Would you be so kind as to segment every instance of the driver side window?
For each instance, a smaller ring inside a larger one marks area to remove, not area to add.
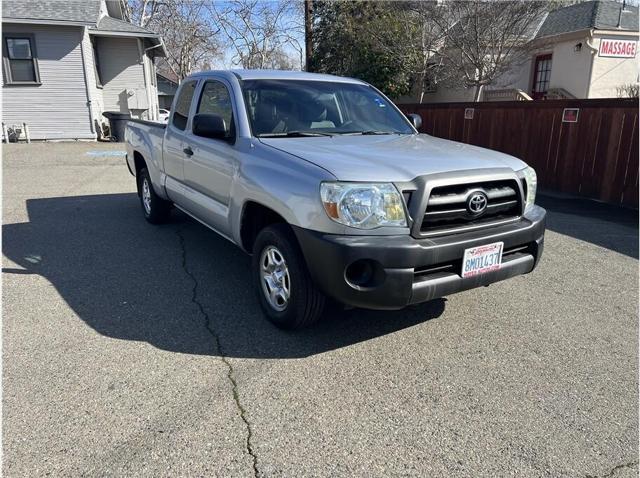
[[[204,86],[198,104],[196,114],[202,113],[215,114],[221,117],[224,121],[226,131],[229,138],[235,136],[235,130],[231,97],[226,86],[220,82],[216,81],[207,81]]]

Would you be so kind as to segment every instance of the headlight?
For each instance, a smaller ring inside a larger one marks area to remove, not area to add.
[[[407,223],[402,198],[393,184],[387,183],[360,183],[338,182],[323,182],[320,189],[321,199],[326,212],[332,220],[351,227],[363,229],[371,229],[383,226],[407,227]]]
[[[534,204],[536,195],[537,185],[537,176],[535,171],[532,167],[527,167],[524,171],[524,176],[526,184],[527,189],[526,200],[526,208],[528,208]]]

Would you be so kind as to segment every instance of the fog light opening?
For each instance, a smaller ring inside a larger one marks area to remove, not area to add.
[[[360,259],[350,264],[345,270],[345,280],[353,287],[359,289],[377,287],[384,282],[385,276],[384,268],[378,262],[366,259]]]

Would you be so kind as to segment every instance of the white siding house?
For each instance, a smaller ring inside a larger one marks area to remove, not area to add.
[[[102,112],[109,111],[128,113],[135,117],[153,120],[158,119],[158,104],[153,57],[166,54],[161,38],[152,32],[123,21],[119,2],[110,0],[74,0],[66,1],[4,0],[2,4],[3,69],[2,120],[4,127],[19,128],[26,123],[32,140],[48,140],[97,139],[105,122]]]
[[[16,81],[8,85],[6,79],[3,88],[2,122],[9,125],[26,123],[29,127],[32,138],[94,138],[91,117],[87,105],[87,95],[81,44],[83,32],[82,27],[64,26],[31,25],[3,23],[3,39],[5,44],[7,38],[18,38],[27,35],[35,41],[31,48],[37,59],[39,82],[31,84]]]
[[[170,110],[179,84],[178,78],[171,74],[157,72],[156,76],[157,80],[158,98],[160,108]]]

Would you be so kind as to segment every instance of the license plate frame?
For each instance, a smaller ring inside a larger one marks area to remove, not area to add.
[[[461,274],[462,278],[466,278],[481,275],[499,270],[502,265],[502,258],[504,247],[504,242],[496,242],[465,249],[462,262]]]

